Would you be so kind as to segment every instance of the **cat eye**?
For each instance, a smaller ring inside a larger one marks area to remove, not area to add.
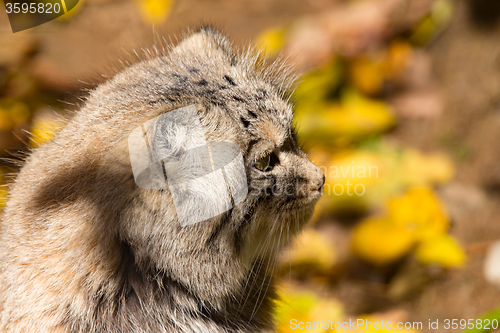
[[[254,163],[253,166],[257,169],[261,171],[270,171],[268,170],[267,170],[269,166],[271,158],[271,154],[269,154]]]
[[[253,164],[254,167],[259,170],[264,172],[271,171],[274,167],[275,165],[279,164],[279,159],[276,153],[273,151]]]

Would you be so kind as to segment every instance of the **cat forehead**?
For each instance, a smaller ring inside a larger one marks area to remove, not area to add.
[[[258,128],[257,130],[259,138],[263,138],[268,140],[274,143],[277,148],[283,145],[285,141],[289,138],[291,134],[290,127],[286,125],[275,122],[269,121],[264,120]]]
[[[291,126],[293,115],[290,105],[289,105],[284,101],[275,96],[275,100],[271,98],[264,100],[262,104],[257,103],[257,107],[251,109],[252,103],[250,103],[248,110],[242,110],[242,114],[240,120],[248,131],[249,135],[256,139],[266,139],[272,142],[277,146],[281,146],[291,135]]]
[[[194,90],[208,102],[225,110],[227,115],[240,122],[241,125],[253,139],[268,139],[280,147],[290,135],[293,116],[292,107],[283,99],[284,78],[280,78],[278,73],[271,74],[265,71],[259,70],[256,64],[257,59],[253,57],[251,53],[243,54],[233,52],[231,45],[222,35],[209,31],[201,31],[182,41],[173,51],[172,55],[179,71],[176,75],[181,77],[179,81],[190,82]]]
[[[271,97],[261,100],[256,99],[251,93],[246,99],[238,99],[237,104],[229,98],[227,103],[213,103],[201,113],[202,117],[209,117],[206,121],[219,124],[212,127],[227,134],[234,133],[240,137],[246,137],[245,142],[264,140],[273,142],[276,147],[282,146],[287,139],[291,137],[292,133],[291,125],[293,118],[293,114],[291,106],[283,100],[277,96]]]

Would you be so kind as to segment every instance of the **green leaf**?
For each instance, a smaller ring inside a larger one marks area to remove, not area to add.
[[[497,320],[498,323],[500,323],[500,307],[486,314],[480,318],[484,326],[485,319],[490,321]],[[498,326],[491,327],[494,326],[491,324],[489,325],[490,329],[478,328],[468,329],[463,332],[466,333],[484,333],[492,331],[498,329]]]

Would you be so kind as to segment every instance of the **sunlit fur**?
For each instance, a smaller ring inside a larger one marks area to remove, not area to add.
[[[323,174],[296,145],[292,128],[292,109],[285,99],[289,84],[279,67],[262,67],[251,52],[235,53],[229,42],[216,31],[204,27],[164,54],[155,55],[124,70],[92,92],[81,109],[56,136],[53,141],[35,150],[27,160],[12,188],[1,226],[0,247],[0,332],[152,332],[272,332],[273,270],[278,252],[307,222],[319,197]],[[184,227],[179,226],[169,190],[144,190],[134,183],[127,146],[127,136],[140,124],[165,112],[195,103],[208,142],[227,141],[237,143],[243,153],[250,192],[244,201],[229,211],[209,220]],[[270,171],[263,172],[253,167],[254,162],[272,151],[278,159]]]

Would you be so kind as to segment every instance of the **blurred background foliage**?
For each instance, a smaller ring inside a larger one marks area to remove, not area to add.
[[[67,115],[84,101],[86,92],[122,66],[110,46],[107,61],[98,48],[111,45],[138,50],[164,36],[207,21],[226,27],[239,45],[250,38],[270,62],[279,57],[287,58],[294,71],[302,73],[294,90],[295,123],[302,146],[327,175],[324,192],[309,228],[284,252],[276,271],[277,277],[282,281],[276,316],[279,332],[291,332],[290,319],[311,323],[326,318],[335,322],[359,318],[392,322],[421,320],[425,324],[430,319],[499,318],[500,258],[500,231],[498,217],[500,178],[498,169],[500,142],[497,114],[500,97],[500,72],[479,66],[486,64],[496,68],[500,54],[498,47],[500,7],[487,0],[361,0],[257,1],[236,3],[231,1],[109,0],[81,0],[77,8],[56,21],[24,33],[9,34],[6,17],[1,17],[0,56],[0,153],[7,158],[0,169],[2,182],[7,184],[19,168],[14,161],[50,139],[65,124],[60,115]],[[3,204],[9,193],[6,186],[0,188],[0,199]],[[150,33],[153,25],[159,33]],[[489,95],[479,98],[485,90]]]

